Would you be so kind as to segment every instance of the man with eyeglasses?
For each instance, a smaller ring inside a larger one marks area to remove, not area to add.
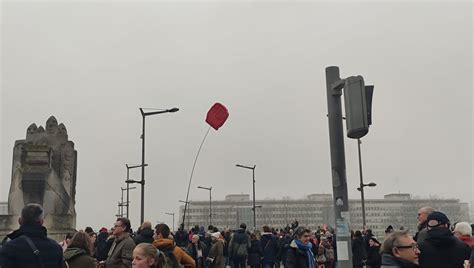
[[[463,268],[465,260],[469,260],[471,251],[470,247],[455,237],[454,237],[449,228],[450,224],[448,217],[443,212],[436,211],[428,215],[427,222],[428,234],[427,238],[419,243],[419,247],[421,252],[420,257],[420,267],[425,268]]]
[[[420,251],[418,248],[417,244],[407,231],[396,231],[391,233],[384,241],[381,252],[382,254],[382,264],[381,268],[412,268],[419,267],[418,256],[419,258]]]
[[[133,259],[133,251],[135,247],[135,244],[133,240],[130,236],[131,225],[129,220],[126,218],[118,218],[114,225],[113,234],[116,237],[108,253],[107,258],[105,265],[106,268],[131,268]],[[104,265],[101,262],[100,265]]]
[[[418,231],[415,235],[414,240],[418,242],[419,243],[425,239],[426,239],[427,235],[427,221],[428,215],[432,213],[434,211],[433,208],[429,207],[423,207],[418,210],[417,217],[418,225],[417,227]]]

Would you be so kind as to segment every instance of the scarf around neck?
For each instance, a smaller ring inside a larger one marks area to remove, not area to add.
[[[311,268],[315,268],[314,257],[314,255],[312,251],[312,244],[309,242],[305,244],[303,244],[300,240],[296,240],[295,238],[295,242],[298,248],[299,249],[305,251],[307,258],[308,267]]]

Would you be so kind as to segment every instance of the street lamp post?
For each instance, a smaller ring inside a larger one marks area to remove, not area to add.
[[[173,234],[175,231],[175,213],[167,213],[169,212],[165,213],[165,214],[170,215],[172,216],[173,222]]]
[[[141,174],[141,208],[140,223],[144,223],[144,208],[145,198],[144,194],[145,178],[145,120],[146,116],[149,116],[164,113],[171,113],[179,111],[179,109],[177,108],[162,110],[151,112],[144,112],[143,108],[139,108],[140,111],[142,116],[142,133],[141,137],[142,141],[142,153]]]
[[[254,167],[248,166],[246,166],[238,164],[235,166],[237,167],[249,169],[251,169],[253,174],[253,208],[252,206],[253,214],[253,222],[254,232],[256,229],[256,214],[255,197],[255,171],[256,165],[252,166]]]
[[[127,180],[126,178],[127,185],[126,203],[126,213],[128,220],[129,218],[129,189],[133,189],[131,188],[129,188],[129,183],[127,181],[130,181],[129,174],[129,170],[135,168],[141,167],[143,165],[136,165],[130,166],[127,164],[126,163],[127,173]],[[148,166],[146,163],[144,166]],[[135,189],[135,188],[136,187],[132,188]]]
[[[360,147],[361,141],[360,139],[357,139],[358,145],[359,166],[360,180],[360,187],[356,189],[359,190],[361,193],[361,200],[362,216],[363,228],[367,227],[366,226],[366,219],[365,206],[365,202],[364,187],[368,186],[370,187],[374,187],[377,185],[376,184],[372,182],[368,184],[364,184],[363,181],[362,163],[361,156],[361,151]]]
[[[212,191],[212,187],[204,187],[198,186],[197,188],[205,190],[208,190],[209,192],[209,226],[213,225],[212,224],[212,193],[211,195]]]

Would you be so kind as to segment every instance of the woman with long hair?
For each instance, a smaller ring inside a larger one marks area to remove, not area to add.
[[[72,238],[67,248],[64,253],[64,260],[66,268],[96,268],[97,264],[96,260],[91,257],[92,243],[90,237],[87,233],[83,232],[77,232]]]

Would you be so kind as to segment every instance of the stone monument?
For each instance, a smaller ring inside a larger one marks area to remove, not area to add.
[[[21,214],[22,208],[29,203],[38,203],[44,207],[44,224],[48,229],[48,237],[58,240],[62,240],[65,234],[74,230],[76,226],[75,197],[77,161],[77,152],[74,148],[74,143],[69,141],[66,128],[62,123],[58,125],[56,118],[52,115],[46,122],[46,129],[33,123],[28,127],[25,140],[17,140],[14,145],[13,154],[12,177],[8,200],[8,216],[0,217],[0,232],[4,234],[6,230],[13,230],[19,227],[17,220]]]

